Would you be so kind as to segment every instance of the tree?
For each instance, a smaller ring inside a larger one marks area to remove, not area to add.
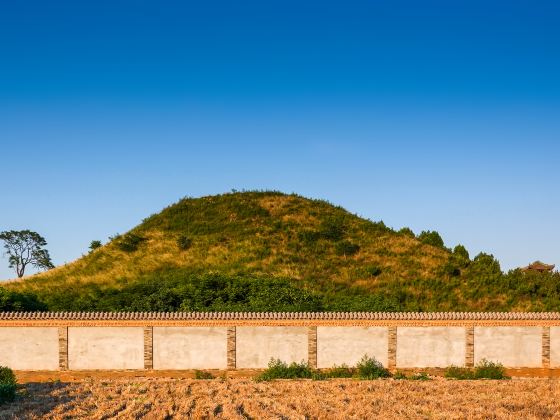
[[[409,228],[407,227],[403,227],[397,232],[400,234],[414,238],[416,236],[413,231]]]
[[[453,250],[453,254],[458,257],[469,262],[470,258],[468,251],[463,245],[459,244]]]
[[[444,242],[443,240],[437,231],[422,231],[418,236],[418,240],[423,243],[437,247],[442,248],[444,247]]]
[[[96,249],[100,248],[102,246],[102,242],[98,240],[92,240],[89,247],[90,251],[91,252],[95,250]]]
[[[31,265],[39,269],[49,269],[54,268],[50,258],[49,252],[43,248],[47,243],[45,239],[37,233],[29,230],[15,231],[5,231],[0,233],[0,240],[4,242],[4,247],[9,260],[9,264],[10,268],[14,268],[18,277],[22,277],[27,266]]]

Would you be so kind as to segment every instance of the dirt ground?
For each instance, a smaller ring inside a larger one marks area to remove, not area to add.
[[[401,381],[392,379],[369,381],[343,379],[322,381],[300,380],[282,380],[258,383],[249,378],[224,378],[209,380],[196,380],[188,378],[132,377],[113,378],[85,377],[70,381],[61,380],[26,382],[22,384],[16,402],[0,406],[0,419],[33,419],[37,418],[56,419],[86,418],[101,419],[117,418],[121,419],[138,418],[154,419],[189,418],[274,419],[406,418],[419,419],[462,419],[466,418],[487,419],[536,419],[560,417],[560,380],[543,378],[515,379],[504,381],[458,381],[435,378],[430,381]]]

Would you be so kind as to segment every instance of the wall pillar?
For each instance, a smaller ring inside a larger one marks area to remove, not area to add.
[[[550,368],[550,327],[548,326],[543,326],[542,329],[542,367],[545,368]]]
[[[396,369],[397,344],[397,326],[389,326],[388,329],[388,369]]]
[[[59,357],[59,370],[68,370],[68,327],[59,327],[58,330]]]
[[[308,329],[308,364],[310,368],[317,369],[317,326],[309,326]]]
[[[236,327],[232,326],[227,328],[227,369],[236,369]]]
[[[153,369],[153,326],[144,327],[143,331],[144,341],[144,369]]]
[[[465,341],[466,345],[465,354],[465,367],[474,367],[474,326],[469,326],[465,328],[465,333],[466,337]]]

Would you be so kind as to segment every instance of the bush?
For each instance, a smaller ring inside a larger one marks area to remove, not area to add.
[[[444,274],[450,277],[457,277],[461,275],[461,269],[454,264],[454,263],[450,261],[443,265],[443,266],[441,270]]]
[[[346,241],[341,241],[336,243],[335,246],[335,251],[337,255],[344,256],[351,256],[355,254],[360,250],[360,246],[358,245],[345,240]]]
[[[90,251],[94,251],[96,249],[100,248],[102,245],[101,241],[97,240],[92,240],[89,246]]]
[[[10,402],[14,400],[16,394],[17,382],[16,378],[13,372],[9,367],[0,367],[0,404],[6,402]]]
[[[414,238],[415,238],[415,234],[414,233],[411,229],[407,227],[404,227],[397,232],[402,235],[407,236]]]
[[[334,241],[334,242],[342,240],[346,234],[347,228],[343,217],[335,217],[331,216],[323,220],[321,224],[320,234],[321,238],[328,240]]]
[[[0,287],[0,312],[17,311],[43,311],[47,310],[47,306],[42,302],[39,299],[33,292],[16,292]]]
[[[177,240],[177,245],[179,248],[179,249],[184,251],[189,249],[192,245],[192,239],[188,237],[185,235],[181,235]]]
[[[145,238],[133,233],[129,233],[121,237],[117,242],[117,246],[121,251],[128,252],[132,252],[136,251],[141,243],[147,239]]]
[[[422,231],[418,236],[418,240],[423,243],[437,247],[442,248],[444,247],[444,242],[440,235],[437,231]]]
[[[444,375],[446,378],[462,380],[487,379],[507,379],[510,377],[506,376],[504,367],[499,363],[488,361],[484,359],[473,368],[453,366],[446,368]]]
[[[354,369],[351,368],[344,364],[340,366],[335,366],[327,371],[323,372],[323,377],[326,378],[350,378],[354,376]]]
[[[397,371],[394,375],[393,378],[396,380],[404,380],[408,379],[405,373],[401,371]]]
[[[478,363],[474,370],[474,375],[475,379],[509,379],[509,377],[505,374],[505,370],[502,364],[496,362],[492,362],[484,359]]]
[[[369,265],[364,268],[365,272],[369,275],[373,277],[376,277],[382,273],[382,269],[378,266],[376,265]]]
[[[202,380],[208,380],[215,379],[214,374],[213,376],[210,372],[199,370],[195,370],[195,379]]]
[[[391,376],[390,372],[378,361],[374,358],[371,358],[366,355],[365,354],[356,366],[356,377],[360,379],[369,379],[367,380],[382,378],[386,378]]]
[[[0,366],[0,383],[4,383],[15,384],[17,383],[16,377],[12,370],[10,368],[6,367]]]
[[[476,276],[480,278],[494,277],[499,278],[502,274],[500,264],[493,255],[484,253],[480,253],[473,259],[472,269]]]
[[[468,251],[467,250],[463,245],[459,244],[453,249],[453,253],[455,256],[467,261],[471,260],[470,259],[470,256]]]
[[[467,380],[474,379],[474,370],[470,368],[465,367],[461,367],[452,365],[446,368],[444,374],[444,378],[463,380]]]
[[[277,379],[306,379],[317,378],[317,374],[309,367],[307,363],[303,361],[300,363],[292,362],[290,365],[278,359],[271,359],[266,370],[256,377],[256,381],[267,381]]]

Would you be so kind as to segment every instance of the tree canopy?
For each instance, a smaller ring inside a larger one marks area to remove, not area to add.
[[[16,231],[13,230],[9,231],[4,231],[0,233],[0,240],[4,242],[4,246],[9,262],[10,268],[14,268],[17,276],[22,278],[25,273],[26,268],[31,265],[39,269],[49,269],[54,268],[48,251],[43,247],[47,245],[46,240],[36,232],[28,230]]]

